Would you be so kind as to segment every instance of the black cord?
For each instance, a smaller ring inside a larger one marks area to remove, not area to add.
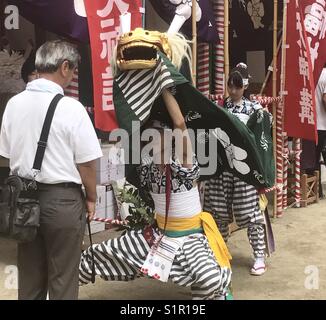
[[[89,217],[87,217],[87,221],[88,229],[90,244],[90,248],[92,263],[92,267],[91,282],[94,283],[95,283],[95,275],[96,277],[95,270],[95,261],[94,257],[93,244],[91,230],[90,222]]]

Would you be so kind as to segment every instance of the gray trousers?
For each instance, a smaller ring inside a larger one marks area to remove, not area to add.
[[[81,248],[86,222],[86,214],[85,201],[80,188],[62,187],[46,185],[40,186],[40,205],[41,209],[40,226],[37,237],[33,242],[18,244],[18,300],[45,300],[48,292],[50,300],[67,300],[78,299],[78,271],[81,253]]]

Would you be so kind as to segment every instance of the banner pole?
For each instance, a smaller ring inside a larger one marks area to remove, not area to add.
[[[143,29],[145,29],[146,23],[146,0],[142,0],[142,7],[144,11],[142,17],[142,25]]]
[[[196,14],[196,8],[197,2],[196,0],[192,0],[192,76],[193,84],[196,88],[197,84],[196,82],[197,74],[196,68],[197,64],[197,33]]]
[[[224,80],[225,86],[225,90],[224,95],[226,96],[227,93],[226,86],[229,75],[230,68],[229,57],[229,0],[225,0],[224,3],[224,72],[225,76]]]
[[[276,216],[279,217],[283,214],[283,183],[284,185],[283,177],[284,173],[283,168],[284,159],[283,156],[283,143],[284,145],[283,136],[283,131],[284,99],[285,82],[286,62],[286,55],[287,33],[287,0],[284,0],[283,5],[283,19],[282,52],[281,75],[280,85],[281,91],[281,101],[277,108],[276,115],[276,139],[277,147],[276,145],[277,161],[277,186],[278,184],[277,193],[277,209]]]
[[[278,0],[274,0],[274,12],[273,35],[273,72],[272,76],[273,92],[273,98],[277,98],[277,62],[278,52],[282,42],[280,40],[279,46],[277,46],[277,38],[278,32],[277,34],[278,18]],[[272,131],[273,135],[273,149],[274,159],[276,159],[276,142],[277,144],[276,135],[276,121],[273,121],[273,127]],[[276,215],[277,209],[277,188],[274,192],[273,217],[277,216]],[[273,119],[276,119],[277,107],[278,103],[274,102],[273,105],[272,113],[273,115]],[[263,90],[266,85],[267,84],[263,85],[262,92]],[[277,184],[277,180],[275,180],[275,184]]]
[[[259,95],[262,96],[266,88],[268,82],[271,76],[272,78],[272,84],[273,82],[274,62],[274,57],[275,53],[274,53],[273,54],[273,58],[270,65],[264,81],[260,91]],[[276,57],[278,57],[282,43],[282,39],[280,39],[277,46],[277,50]],[[277,77],[277,71],[279,70],[276,70],[276,79]],[[276,92],[276,98],[278,93],[279,94],[280,93]],[[276,86],[277,84],[277,79],[276,81]],[[272,91],[272,95],[273,97],[273,93]],[[274,49],[273,51],[274,52]]]

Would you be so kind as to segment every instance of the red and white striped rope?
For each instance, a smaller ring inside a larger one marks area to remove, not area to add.
[[[119,225],[126,225],[128,224],[127,221],[123,221],[115,219],[104,218],[100,218],[95,217],[92,221],[96,221],[101,222],[112,224]]]
[[[277,189],[282,190],[283,186],[282,188],[282,185],[274,185],[273,187],[261,189],[259,190],[258,191],[259,194],[263,194],[271,192],[277,190]]]
[[[224,95],[222,94],[209,94],[208,97],[210,100],[215,101],[224,100]]]
[[[289,154],[288,155],[284,155],[285,160],[286,159],[289,159],[289,157],[294,157],[294,159],[297,154],[300,156],[302,152],[302,150],[297,150],[299,151],[293,150],[289,150]]]
[[[250,96],[251,100],[253,100],[258,101],[260,104],[265,105],[269,105],[275,102],[278,103],[280,103],[282,98],[280,97],[268,97],[257,95],[252,95]]]
[[[209,86],[210,82],[209,71],[209,45],[205,43],[201,43],[199,44],[198,45],[198,60],[197,75],[198,73],[197,80],[197,86],[198,90],[202,92],[203,94],[208,95],[209,93]]]
[[[276,180],[278,185],[282,185],[283,187],[283,160],[284,162],[283,155],[283,109],[284,107],[282,99],[281,102],[277,104],[276,115]],[[283,190],[277,190],[277,205],[276,216],[281,216],[283,212]]]
[[[287,135],[284,135],[283,138],[283,210],[286,209],[287,209],[288,203],[287,195],[288,193],[288,163],[289,147],[289,143]]]
[[[275,97],[277,98],[271,97],[264,97],[256,95],[252,95],[251,94],[250,99],[256,101],[265,106],[275,102],[278,103],[282,102],[281,101],[281,97]],[[214,101],[219,100],[223,100],[224,98],[223,94],[209,94],[209,99]]]
[[[301,139],[297,138],[294,141],[295,161],[295,205],[296,207],[300,207],[301,197],[301,153],[302,149],[301,144]]]
[[[213,4],[213,8],[217,30],[220,41],[220,43],[214,46],[214,54],[215,52],[214,61],[215,66],[214,73],[214,93],[219,94],[224,94],[224,88],[225,90],[224,81],[224,0],[215,0]]]

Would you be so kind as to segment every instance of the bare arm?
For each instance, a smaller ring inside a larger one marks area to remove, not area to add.
[[[163,89],[162,96],[167,109],[172,120],[173,121],[174,129],[180,129],[182,136],[182,143],[183,145],[180,153],[180,148],[176,147],[176,154],[177,158],[181,161],[183,166],[190,169],[193,165],[192,156],[193,156],[192,151],[192,147],[186,124],[177,101],[171,93],[171,92],[166,89]]]
[[[89,220],[91,220],[94,216],[95,212],[96,194],[96,160],[95,160],[84,163],[78,164],[77,163],[77,167],[81,177],[83,185],[84,185],[86,193],[86,204]]]
[[[326,111],[326,93],[324,93],[322,99],[323,105]]]

